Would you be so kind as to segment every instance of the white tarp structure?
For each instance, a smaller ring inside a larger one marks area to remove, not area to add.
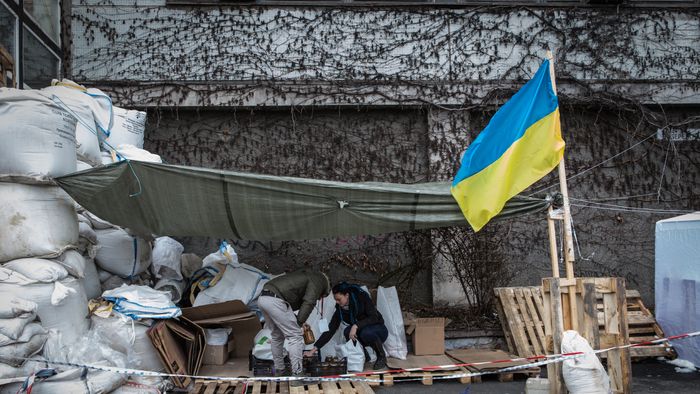
[[[655,288],[656,318],[666,335],[676,335],[700,330],[700,212],[693,213],[656,222],[655,270]],[[678,351],[679,358],[687,360],[700,367],[700,337],[695,337],[674,342],[674,348]]]

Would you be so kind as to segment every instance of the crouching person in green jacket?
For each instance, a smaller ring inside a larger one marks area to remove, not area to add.
[[[302,328],[319,299],[327,296],[330,292],[330,284],[326,275],[320,272],[306,269],[302,269],[274,278],[265,284],[258,300],[258,306],[262,312],[265,319],[265,327],[271,330],[271,348],[277,376],[303,376],[302,362],[304,345]],[[288,341],[291,370],[285,368],[283,351],[285,339]],[[294,310],[299,310],[296,316]],[[296,381],[297,385],[302,382]]]

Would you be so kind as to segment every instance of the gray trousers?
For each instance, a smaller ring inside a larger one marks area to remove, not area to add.
[[[288,342],[288,348],[292,371],[293,375],[301,375],[304,343],[303,340],[303,332],[290,305],[283,300],[275,297],[265,296],[258,297],[258,306],[264,315],[266,328],[271,330],[271,348],[276,371],[281,371],[285,368],[284,361],[284,346],[285,338]]]

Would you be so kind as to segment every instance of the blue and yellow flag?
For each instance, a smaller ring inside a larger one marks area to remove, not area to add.
[[[522,191],[554,169],[563,157],[565,143],[562,139],[557,97],[553,87],[549,60],[545,60],[533,78],[496,112],[486,127],[470,145],[463,156],[461,166],[452,184],[451,192],[466,218],[475,231],[480,230],[489,220],[500,212],[508,200]]]

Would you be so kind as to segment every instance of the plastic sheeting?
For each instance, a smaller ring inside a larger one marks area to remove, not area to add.
[[[700,212],[689,214],[656,222],[655,271],[655,294],[656,318],[666,335],[675,335],[697,331],[700,327]],[[688,360],[696,366],[700,366],[700,338],[696,337],[674,342],[673,346],[676,350],[680,359]]]
[[[259,240],[300,240],[342,236],[378,234],[468,224],[451,194],[449,183],[401,184],[379,183],[348,183],[263,175],[181,166],[131,161],[118,163],[61,177],[56,180],[81,206],[110,222],[130,229],[144,235],[165,234],[172,236],[209,236],[223,238]],[[497,218],[511,217],[547,209],[549,200],[516,196],[508,202]]]

